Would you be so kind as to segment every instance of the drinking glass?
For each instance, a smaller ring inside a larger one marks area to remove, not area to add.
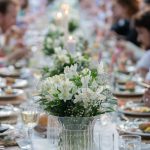
[[[21,119],[23,124],[27,131],[27,136],[26,136],[29,142],[31,142],[32,135],[32,131],[33,129],[36,125],[37,124],[39,111],[37,106],[35,105],[37,104],[31,103],[25,103],[23,104],[22,104],[20,108],[21,108]]]
[[[137,135],[124,135],[120,137],[120,150],[141,150],[141,137]]]

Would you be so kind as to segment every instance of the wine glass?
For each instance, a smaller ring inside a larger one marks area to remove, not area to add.
[[[22,104],[20,108],[21,110],[21,119],[24,126],[26,127],[27,131],[27,136],[29,143],[31,143],[32,133],[33,133],[33,129],[36,125],[38,120],[39,113],[38,106],[34,103],[25,103],[23,104]]]

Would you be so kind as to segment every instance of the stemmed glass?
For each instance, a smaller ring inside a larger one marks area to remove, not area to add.
[[[39,113],[39,109],[37,105],[36,107],[36,103],[25,103],[20,106],[21,114],[21,119],[24,126],[26,130],[26,143],[32,147],[32,143],[31,141],[32,137],[33,129],[36,125],[38,120]]]

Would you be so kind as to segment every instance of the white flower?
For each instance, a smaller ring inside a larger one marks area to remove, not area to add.
[[[72,77],[77,75],[77,64],[73,65],[70,67],[67,66],[64,70],[65,77],[72,78]]]
[[[58,61],[59,60],[60,62],[64,64],[65,63],[69,63],[70,61],[70,60],[67,54],[69,53],[67,51],[62,49],[61,47],[57,47],[56,49],[55,47],[55,54],[54,58],[57,59],[59,59],[55,61]]]
[[[90,79],[91,79],[90,75],[88,75],[81,78],[82,85],[82,88],[88,88]]]
[[[57,47],[54,49],[55,53],[55,54],[60,55],[58,54],[62,53],[62,48],[61,47]]]
[[[98,74],[103,74],[104,72],[104,66],[102,61],[98,66],[97,68]]]
[[[71,92],[71,89],[72,91],[75,87],[75,85],[70,81],[68,80],[70,79],[67,79],[63,81],[62,80],[58,87],[58,91],[60,91],[60,93],[58,95],[59,99],[64,100],[64,101],[71,100],[72,97],[74,93]]]
[[[76,94],[75,97],[74,103],[75,101],[75,103],[79,102],[83,102],[84,104],[85,109],[91,101],[96,100],[95,97],[95,91],[94,93],[91,89],[87,88],[84,88],[79,91],[78,92],[77,96]]]
[[[53,42],[51,38],[49,36],[46,40],[47,44],[52,44]]]
[[[91,75],[91,71],[87,68],[86,68],[82,70],[83,75]]]
[[[93,90],[97,89],[99,85],[98,84],[95,80],[94,80],[91,85],[91,87]]]

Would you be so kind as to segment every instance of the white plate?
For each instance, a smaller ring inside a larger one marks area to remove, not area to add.
[[[16,113],[20,110],[18,108],[14,107],[10,108],[12,107],[6,106],[0,106],[0,118],[14,116],[18,114]]]
[[[135,135],[139,135],[146,138],[150,138],[150,133],[146,133],[142,132],[139,128],[138,130],[138,125],[144,122],[127,122],[129,123],[125,122],[119,125],[118,126],[119,130],[124,133],[129,134]],[[135,131],[132,131],[134,127]]]
[[[126,107],[126,105],[121,107],[120,109],[119,107],[119,111],[122,113],[123,113],[127,115],[138,116],[139,116],[143,117],[141,116],[150,117],[150,112],[141,112],[135,111],[135,113],[133,109],[133,111],[131,110],[132,111],[125,110],[128,108],[135,109],[133,108],[137,109],[141,107],[145,107],[143,103],[130,103],[132,104],[128,103]]]
[[[116,89],[113,93],[114,95],[121,96],[141,96],[145,93],[145,89],[140,87],[136,87],[135,91],[131,92],[126,90],[124,91],[120,91],[122,90]]]
[[[2,136],[6,136],[12,134],[13,133],[15,128],[12,126],[8,124],[2,124],[1,126],[8,128],[10,128],[8,130],[2,133],[0,133],[0,138]]]
[[[27,86],[28,84],[27,80],[19,79],[15,79],[15,83],[10,86],[13,88],[23,88]],[[1,81],[3,82],[0,83],[0,88],[4,88],[7,87],[6,80],[5,79]]]
[[[0,74],[1,76],[12,77],[16,77],[20,76],[20,75],[19,71],[18,71],[14,69],[4,68],[0,68]]]
[[[23,90],[17,89],[13,89],[13,94],[6,94],[4,93],[0,94],[0,99],[5,98],[14,98],[19,96],[23,94],[25,92]]]
[[[15,83],[11,86],[14,88],[21,88],[26,87],[28,83],[27,80],[20,79],[16,79]]]

